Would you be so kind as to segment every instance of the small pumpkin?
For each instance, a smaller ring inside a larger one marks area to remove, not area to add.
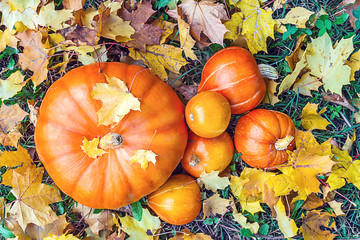
[[[179,174],[170,177],[168,181],[157,190],[148,196],[148,206],[164,221],[171,224],[176,225],[183,225],[188,223],[192,221],[197,217],[200,212],[201,208],[201,198],[200,189],[195,179],[187,175]]]
[[[84,205],[94,208],[115,209],[132,203],[158,189],[170,176],[182,158],[187,142],[187,129],[184,118],[184,107],[174,91],[166,84],[148,70],[142,67],[123,63],[101,63],[99,72],[99,64],[92,64],[74,69],[69,72],[52,84],[43,100],[37,124],[35,130],[35,142],[37,152],[48,173],[62,191]],[[102,106],[102,101],[91,98],[91,93],[96,83],[107,83],[106,77],[110,78],[115,77],[125,82],[129,90],[140,102],[140,111],[131,111],[118,123],[112,126],[99,125],[99,119],[97,113]],[[100,142],[113,142],[115,147],[106,149],[104,154],[95,158],[88,156],[82,148],[84,137],[89,140],[100,137]],[[148,167],[144,170],[138,162],[131,163],[130,159],[138,149],[145,149],[150,150],[157,155],[155,163],[149,163]]]
[[[198,92],[209,91],[215,91],[220,93],[227,98],[231,106],[232,114],[240,114],[248,111],[256,107],[261,102],[265,95],[266,91],[266,86],[253,55],[246,49],[234,46],[225,48],[212,55],[205,65],[202,72],[201,81],[198,87]]]
[[[226,131],[219,136],[214,138],[206,138],[200,137],[193,133],[194,132],[189,131],[188,143],[181,163],[184,169],[190,174],[195,177],[200,177],[201,173],[204,171],[208,173],[212,171],[223,171],[230,163],[232,159],[234,152],[234,145],[232,140],[230,136]]]
[[[205,91],[207,92],[202,92],[194,96],[187,104],[185,108],[185,113],[186,121],[189,127],[193,132],[199,136],[207,138],[213,138],[218,136],[222,134],[226,129],[230,121],[231,115],[231,110],[230,105],[226,98],[219,93],[210,91]]]
[[[234,141],[236,149],[242,154],[241,157],[250,166],[258,168],[271,168],[279,164],[286,163],[288,156],[286,150],[293,150],[294,146],[295,127],[291,118],[284,113],[262,109],[256,109],[244,115],[238,121],[235,130]]]

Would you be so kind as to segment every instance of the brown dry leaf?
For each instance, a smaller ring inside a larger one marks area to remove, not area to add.
[[[300,234],[301,232],[305,240],[316,240],[320,239],[325,240],[331,240],[338,235],[332,233],[328,230],[332,230],[332,231],[336,230],[335,220],[330,225],[330,222],[332,215],[326,212],[321,212],[321,210],[314,210],[307,213],[306,216],[303,216],[302,225],[300,228]]]
[[[126,46],[139,49],[141,51],[145,52],[147,46],[152,45],[159,45],[161,36],[164,31],[158,26],[146,23],[149,19],[155,12],[152,8],[151,1],[146,0],[137,3],[137,9],[130,12],[124,8],[120,9],[120,17],[126,21],[130,21],[130,25],[135,29],[135,33],[131,35],[131,41],[126,42]]]
[[[17,44],[19,40],[15,37],[15,31],[14,29],[8,30],[10,29],[6,29],[3,31],[0,30],[0,52],[2,52],[6,47],[7,46],[11,47],[16,49],[17,48]]]
[[[99,39],[97,35],[97,30],[86,27],[81,26],[77,24],[77,25],[66,28],[60,30],[61,35],[65,38],[67,44],[84,46],[85,45],[95,46]],[[85,46],[88,47],[90,46]]]
[[[214,192],[217,192],[218,189],[224,189],[231,184],[228,178],[226,177],[219,177],[219,175],[220,171],[212,171],[208,173],[205,172],[205,169],[201,174],[199,178],[198,177],[197,182],[201,187],[204,186],[205,186],[205,188]]]
[[[219,194],[217,193],[215,194],[209,198],[203,201],[203,208],[204,214],[203,219],[204,219],[210,216],[211,212],[214,215],[218,214],[222,215],[226,213],[227,211],[227,207],[230,205],[231,201],[231,200],[221,198]]]
[[[8,169],[2,176],[2,184],[10,186],[13,178],[13,173],[16,172],[22,175],[23,175],[28,168],[35,167],[31,158],[27,151],[27,150],[20,146],[19,146],[17,150],[18,151],[5,151],[0,157],[0,166],[4,166],[8,168]],[[10,168],[15,168],[13,169]]]
[[[102,149],[98,148],[100,140],[98,136],[98,138],[95,138],[89,141],[85,136],[83,140],[83,145],[81,145],[81,149],[90,157],[95,159],[99,156],[101,156],[105,153],[107,153]]]
[[[109,125],[113,123],[117,123],[127,114],[132,110],[135,111],[140,111],[140,101],[130,93],[127,87],[125,82],[115,77],[110,78],[106,77],[108,83],[97,83],[93,89],[91,93],[92,98],[102,101],[102,105],[101,109],[97,112],[99,120],[99,124],[105,125]]]
[[[18,130],[19,125],[20,121],[22,121],[27,114],[24,110],[21,109],[17,104],[9,106],[2,104],[0,108],[0,143],[5,146],[8,145],[12,146],[17,147],[17,143],[19,139],[22,135]]]
[[[56,215],[48,205],[55,202],[61,201],[59,190],[56,187],[41,183],[44,170],[43,168],[35,168],[29,167],[21,174],[15,171],[13,173],[13,177],[10,186],[13,187],[11,192],[16,198],[9,212],[10,215],[18,220],[20,227],[25,231],[27,224],[32,223],[42,227],[58,219]]]
[[[24,48],[23,53],[19,53],[19,63],[22,69],[28,69],[34,72],[31,78],[35,86],[39,85],[42,82],[47,78],[48,71],[47,66],[49,62],[47,54],[49,50],[48,51],[49,46],[48,42],[45,44],[42,43],[42,36],[41,32],[35,32],[30,30],[26,30],[28,31],[20,32],[15,36],[20,39],[20,43]]]
[[[103,210],[99,213],[94,213],[94,209],[85,206],[80,204],[81,203],[77,203],[73,208],[73,212],[75,212],[80,213],[86,223],[88,224],[91,231],[92,232],[98,236],[99,236],[99,232],[102,230],[107,230],[111,231],[114,224],[113,220],[113,216],[109,210]]]
[[[355,23],[356,19],[353,15],[352,10],[353,12],[353,8],[357,10],[360,5],[360,1],[358,0],[343,0],[340,5],[341,6],[345,13],[349,14],[349,19],[350,23],[353,28],[353,29],[357,29],[355,27]]]
[[[1,101],[6,100],[12,97],[18,92],[20,91],[25,84],[24,80],[25,76],[21,74],[21,71],[18,71],[14,72],[5,80],[0,79],[0,99],[3,100]]]
[[[267,183],[273,189],[277,196],[286,195],[293,191],[298,193],[298,196],[291,201],[304,200],[312,193],[320,193],[320,183],[316,176],[319,174],[326,174],[331,172],[333,167],[336,163],[331,160],[332,156],[330,140],[327,141],[319,145],[310,131],[304,132],[297,129],[295,136],[295,141],[297,149],[292,152],[288,151],[289,158],[287,163],[277,166],[282,173],[270,179]]]
[[[64,7],[64,9],[69,9],[74,11],[82,9],[84,4],[86,0],[63,0],[62,3]]]
[[[135,163],[136,162],[140,164],[142,169],[147,169],[149,162],[152,162],[155,166],[156,160],[156,154],[150,150],[146,150],[142,149],[134,152],[134,153],[130,158],[131,164]]]
[[[304,203],[301,208],[305,209],[306,210],[312,210],[317,208],[323,206],[324,202],[322,199],[317,196],[317,194],[313,193],[311,193],[307,198],[305,202]]]
[[[350,81],[355,81],[355,71],[356,73],[359,69],[360,71],[360,51],[357,51],[351,55],[349,59],[350,60],[347,60],[345,64],[349,66],[351,68]]]
[[[181,84],[177,89],[183,96],[186,102],[187,102],[193,97],[197,94],[197,90],[198,86],[196,85],[191,85]]]
[[[149,67],[152,73],[156,74],[159,78],[163,80],[167,80],[168,78],[165,68],[175,73],[179,73],[181,67],[189,63],[183,58],[182,53],[182,49],[171,45],[163,44],[161,45],[147,46],[146,52],[137,51],[136,49],[132,48],[129,49],[130,53],[129,55],[135,60],[143,60],[145,64]]]
[[[195,234],[191,232],[191,231],[187,229],[182,229],[183,233],[176,233],[176,235],[168,240],[212,240],[212,238],[208,235],[206,235],[202,233],[197,233]]]
[[[323,98],[326,102],[327,101],[340,105],[349,109],[354,112],[356,112],[355,108],[353,107],[345,97],[339,95],[339,94],[334,93],[332,94],[327,94],[323,96]]]
[[[301,118],[301,125],[305,128],[303,129],[309,130],[311,131],[315,129],[319,129],[326,130],[326,127],[331,123],[327,120],[319,115],[323,113],[326,111],[326,107],[317,112],[318,104],[307,103],[305,107],[303,108]]]
[[[281,231],[284,235],[284,237],[288,239],[297,235],[298,228],[296,225],[295,221],[289,217],[288,216],[285,210],[285,206],[283,204],[281,200],[280,200],[275,204],[274,208],[276,213],[276,219],[278,223],[279,227]]]
[[[169,36],[173,33],[175,28],[177,24],[175,23],[169,22],[164,20],[162,16],[159,18],[157,18],[153,23],[152,21],[152,25],[160,27],[163,31],[164,30],[161,36],[160,40],[160,44],[162,44],[166,43]]]
[[[183,14],[187,17],[187,21],[190,26],[190,31],[193,36],[198,42],[207,46],[207,42],[202,39],[201,34],[203,33],[208,37],[212,43],[217,43],[223,46],[223,42],[224,34],[229,31],[224,25],[221,20],[229,20],[229,19],[226,13],[225,6],[222,4],[215,3],[211,0],[203,0],[199,2],[192,0],[185,0],[177,7],[181,8]]]
[[[36,126],[38,117],[39,115],[39,107],[36,107],[33,99],[32,101],[28,100],[27,100],[27,103],[30,111],[29,118],[31,123],[35,126]]]

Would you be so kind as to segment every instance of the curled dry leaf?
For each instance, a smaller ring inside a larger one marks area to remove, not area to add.
[[[356,112],[356,110],[349,102],[345,97],[335,93],[331,94],[329,94],[323,95],[323,99],[326,101],[334,103],[340,105],[349,109],[354,112]]]
[[[289,238],[293,237],[297,234],[298,228],[296,225],[295,221],[289,217],[288,216],[285,210],[285,208],[281,200],[280,200],[275,204],[274,208],[276,212],[276,219],[278,222],[279,227],[285,238]]]

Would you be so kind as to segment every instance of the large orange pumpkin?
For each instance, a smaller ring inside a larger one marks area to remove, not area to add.
[[[187,130],[184,118],[184,108],[174,91],[166,84],[148,70],[143,67],[121,63],[101,63],[101,69],[100,74],[98,63],[77,68],[69,72],[50,87],[41,105],[40,114],[35,131],[35,142],[38,155],[51,177],[59,188],[80,203],[93,208],[100,208],[115,209],[134,202],[159,188],[170,176],[182,158],[187,141]],[[140,100],[140,111],[131,111],[117,124],[112,128],[99,124],[97,113],[102,105],[101,100],[94,100],[90,94],[96,83],[107,83],[105,75],[109,77],[116,77],[125,82],[131,93]],[[84,137],[90,140],[98,137],[102,138],[110,132],[114,133],[119,146],[113,149],[105,149],[106,153],[96,158],[90,158],[81,148]],[[152,151],[157,155],[155,164],[151,163],[143,170],[138,162],[131,163],[130,158],[136,150],[147,149]]]
[[[190,174],[195,177],[200,177],[201,173],[204,171],[208,173],[212,171],[223,171],[230,163],[232,159],[234,152],[234,145],[232,140],[230,136],[227,132],[223,132],[220,136],[213,138],[206,138],[200,137],[190,131],[188,139],[188,143],[186,147],[183,159],[181,161],[183,168]]]
[[[212,55],[205,65],[202,74],[200,83],[198,87],[198,92],[209,91],[215,91],[220,93],[226,97],[230,104],[233,114],[239,114],[250,110],[256,107],[261,102],[265,95],[266,91],[266,86],[253,55],[247,50],[243,48],[233,46],[221,50]]]
[[[157,190],[148,196],[148,206],[163,220],[168,223],[175,225],[183,225],[188,223],[192,221],[197,217],[200,212],[201,208],[201,198],[200,189],[194,178],[187,175],[179,174],[171,176],[167,182]]]
[[[241,157],[246,163],[253,167],[262,168],[271,168],[279,164],[286,162],[288,157],[286,150],[293,150],[294,144],[295,127],[293,122],[290,117],[285,114],[280,112],[261,109],[256,109],[241,117],[237,123],[235,130],[234,140],[236,149],[242,154]]]

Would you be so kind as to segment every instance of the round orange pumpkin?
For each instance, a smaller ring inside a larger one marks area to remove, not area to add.
[[[250,166],[258,168],[271,168],[279,164],[286,163],[288,156],[286,150],[293,150],[294,144],[295,127],[293,122],[290,117],[285,114],[280,112],[261,109],[256,109],[241,117],[237,123],[235,130],[234,140],[236,149],[242,154],[241,157]]]
[[[157,190],[148,196],[148,206],[164,221],[171,224],[176,225],[183,225],[188,223],[192,221],[197,217],[200,212],[201,208],[201,198],[200,189],[198,185],[194,179],[187,175],[179,174],[171,176],[167,182]]]
[[[265,95],[266,91],[266,86],[253,55],[246,49],[234,46],[225,48],[212,55],[205,65],[202,72],[201,81],[198,87],[198,92],[209,91],[215,91],[220,93],[227,98],[231,106],[232,114],[241,114],[254,108],[261,102]]]
[[[115,209],[134,202],[156,190],[168,179],[182,158],[187,142],[187,129],[184,118],[184,107],[173,90],[166,84],[148,70],[143,67],[121,63],[101,63],[101,70],[99,74],[99,64],[93,64],[77,68],[69,72],[51,86],[43,100],[35,132],[35,140],[37,152],[48,173],[62,191],[84,205],[94,208],[100,208]],[[102,107],[102,101],[91,98],[91,93],[96,83],[107,83],[106,77],[115,77],[125,82],[129,90],[140,102],[140,111],[131,111],[117,124],[110,126],[99,125],[97,111]],[[116,146],[112,149],[106,149],[104,154],[95,158],[89,157],[82,149],[84,137],[89,140],[96,138],[101,138],[112,136]],[[130,158],[134,152],[141,149],[150,150],[157,155],[155,164],[150,162],[147,168],[143,169],[138,162],[131,163]]]
[[[204,171],[208,173],[212,171],[223,171],[230,163],[232,159],[234,152],[234,146],[230,136],[226,131],[219,136],[214,138],[206,138],[200,137],[190,131],[189,134],[187,147],[186,147],[183,159],[181,161],[183,168],[190,174],[195,177],[200,177],[201,173]]]
[[[213,138],[218,136],[222,134],[226,129],[230,121],[231,115],[231,110],[230,105],[225,97],[216,92],[208,91],[206,92],[202,92],[194,96],[186,105],[185,110],[186,121],[189,127],[193,132],[199,136],[207,138]]]

